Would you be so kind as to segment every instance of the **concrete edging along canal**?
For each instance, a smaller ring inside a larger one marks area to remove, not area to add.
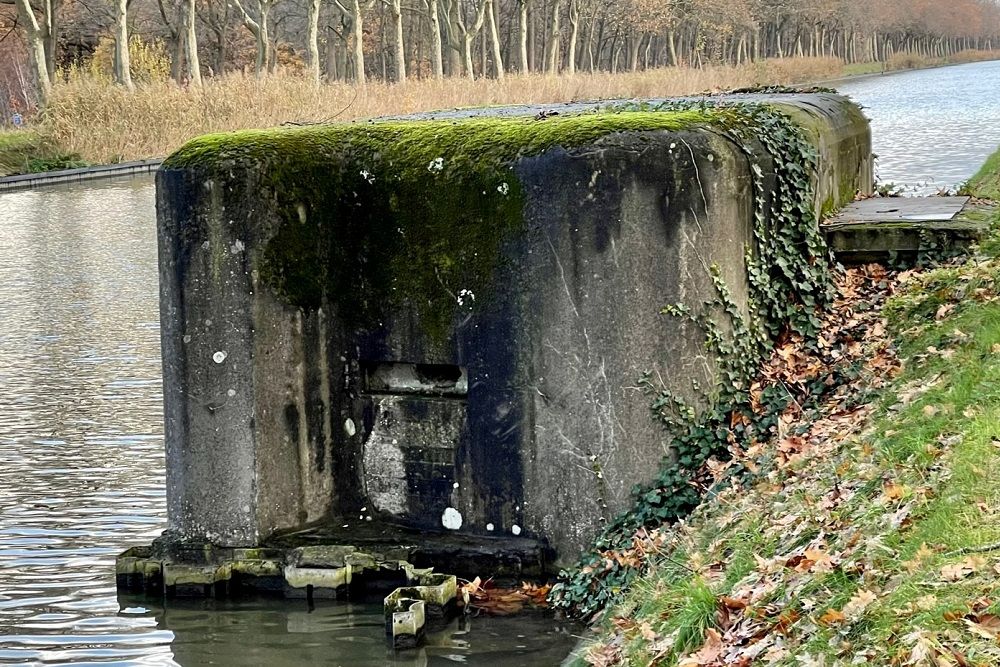
[[[54,184],[151,173],[157,171],[163,159],[156,158],[109,165],[54,171],[24,174],[0,178],[0,192],[25,189]]]

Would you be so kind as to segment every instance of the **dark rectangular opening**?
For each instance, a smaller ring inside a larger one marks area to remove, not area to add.
[[[457,365],[396,362],[363,362],[361,366],[364,378],[364,391],[373,394],[462,397],[468,394],[468,378],[466,368]]]

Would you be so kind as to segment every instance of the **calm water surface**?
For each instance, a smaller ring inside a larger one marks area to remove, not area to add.
[[[114,556],[129,545],[148,544],[165,526],[165,506],[153,187],[149,178],[46,188],[0,195],[0,663],[163,665],[455,665],[556,666],[575,640],[553,621],[526,618],[461,620],[433,636],[427,648],[396,656],[385,650],[380,606],[327,603],[311,608],[300,602],[185,602],[163,607],[146,599],[117,597],[114,579]],[[864,79],[840,87],[866,107],[872,123],[880,177],[924,192],[954,186],[971,176],[1000,142],[1000,63],[994,62]]]
[[[522,667],[557,665],[576,640],[552,620],[534,618],[464,619],[431,636],[428,647],[396,656],[386,649],[381,606],[273,601],[226,603],[199,601],[162,606],[146,599],[117,597],[114,578],[114,557],[127,546],[150,543],[165,526],[164,473],[153,184],[149,178],[44,188],[0,195],[0,664],[239,665],[507,665]]]
[[[935,69],[901,73],[859,79],[836,86],[839,91],[850,96],[862,105],[872,122],[873,150],[878,156],[877,175],[882,182],[905,186],[907,194],[933,194],[942,189],[953,189],[972,176],[1000,144],[1000,60]]]

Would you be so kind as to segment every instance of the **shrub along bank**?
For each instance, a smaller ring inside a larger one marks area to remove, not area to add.
[[[0,177],[28,173],[32,173],[88,166],[79,155],[64,152],[51,140],[33,131],[0,131]]]
[[[786,335],[752,385],[759,411],[769,412],[764,396],[768,388],[779,387],[792,399],[776,416],[768,438],[733,447],[709,460],[694,481],[709,497],[684,523],[638,530],[627,544],[604,550],[588,563],[590,592],[612,598],[597,617],[601,637],[580,653],[578,662],[599,665],[673,665],[715,667],[726,665],[1000,665],[1000,488],[995,483],[1000,465],[1000,216],[994,208],[992,233],[970,256],[931,268],[895,271],[876,265],[848,270],[836,278],[838,296],[825,313],[815,340]],[[968,185],[972,195],[996,199],[1000,180],[1000,151]],[[624,569],[634,572],[630,586],[615,588]]]

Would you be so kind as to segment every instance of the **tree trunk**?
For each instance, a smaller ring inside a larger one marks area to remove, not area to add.
[[[473,43],[484,23],[486,15],[486,11],[489,7],[490,0],[482,0],[477,12],[475,22],[471,28],[466,27],[463,18],[459,14],[459,27],[463,34],[463,57],[466,76],[471,79],[475,79],[474,62],[473,64],[472,51]]]
[[[260,0],[259,2],[261,19],[260,24],[260,39],[263,49],[262,53],[264,66],[266,67],[268,73],[272,72],[276,63],[270,39],[269,25],[270,23],[269,18],[270,12],[273,7],[273,0]]]
[[[319,27],[319,19],[321,0],[309,0],[307,19],[307,35],[308,69],[310,77],[316,85],[320,82],[321,73],[319,43],[318,37]]]
[[[186,0],[184,4],[184,12],[183,16],[184,26],[184,56],[187,66],[189,81],[191,85],[200,86],[202,82],[200,70],[200,63],[198,53],[198,47],[195,22],[196,10],[195,0]]]
[[[47,100],[51,91],[51,80],[48,71],[44,36],[39,26],[33,11],[27,0],[16,0],[19,13],[27,35],[31,62],[35,80],[36,90],[42,107]]]
[[[404,82],[406,78],[406,61],[401,0],[391,0],[390,8],[392,16],[393,29],[394,33],[394,54],[395,80],[398,82]]]
[[[586,47],[587,47],[585,56],[586,60],[587,70],[592,74],[595,70],[595,56],[594,52],[595,38],[595,33],[597,25],[597,18],[593,17],[589,25]],[[598,46],[600,46],[600,41],[603,36],[603,22],[602,29],[600,34],[596,37]]]
[[[636,72],[638,68],[638,60],[640,48],[643,40],[643,35],[630,34],[628,38],[629,42],[629,71]]]
[[[493,0],[487,0],[489,7],[487,11],[488,25],[492,46],[494,65],[496,72],[496,79],[503,80],[505,76],[504,64],[501,52],[501,47],[495,13],[496,8]]]
[[[434,78],[438,79],[442,79],[444,75],[443,64],[443,47],[440,21],[438,0],[425,0],[429,10],[429,17],[431,28],[432,50],[432,65]]]
[[[363,38],[363,15],[359,0],[353,0],[352,7],[352,20],[355,81],[358,86],[366,86],[365,62]]]
[[[114,69],[115,81],[130,91],[134,89],[130,71],[130,57],[128,43],[127,16],[127,0],[115,0],[115,36]]]
[[[55,57],[57,51],[59,36],[58,11],[61,1],[45,0],[44,5],[44,20],[43,33],[45,41],[46,68],[50,81],[55,78],[55,70],[56,66]]]
[[[558,74],[561,57],[561,37],[560,18],[563,0],[555,0],[553,7],[551,27],[548,49],[548,59],[547,70],[549,74],[553,75]]]
[[[571,28],[568,46],[567,63],[567,67],[569,74],[576,74],[577,43],[579,34],[579,0],[570,0],[569,11],[569,19]]]
[[[325,60],[326,58],[325,76],[328,83],[338,80],[339,76],[338,60],[337,55],[337,35],[332,26],[328,26],[326,32]]]
[[[521,74],[526,74],[529,72],[528,47],[528,0],[518,0],[519,20],[518,31],[519,29],[519,65]]]

